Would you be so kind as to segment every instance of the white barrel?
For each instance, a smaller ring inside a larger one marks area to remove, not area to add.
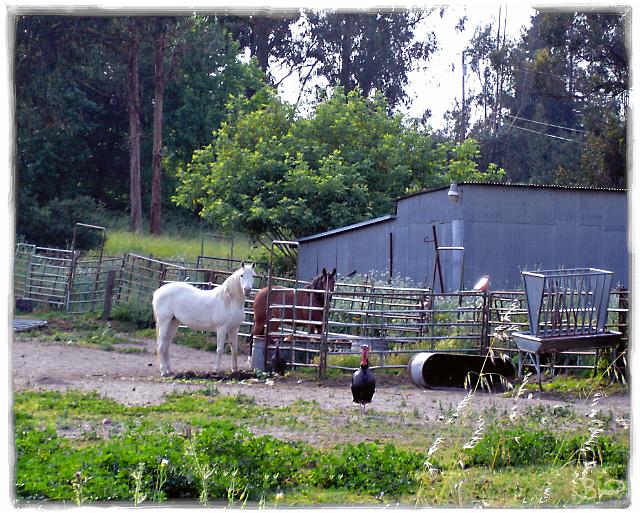
[[[423,368],[425,363],[434,353],[423,352],[415,354],[411,359],[408,365],[408,371],[411,382],[417,386],[426,388],[427,386],[423,376]]]

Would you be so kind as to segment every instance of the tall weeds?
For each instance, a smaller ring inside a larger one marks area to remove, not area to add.
[[[419,484],[415,499],[416,506],[437,506],[441,505],[464,506],[465,499],[475,494],[464,494],[465,481],[464,474],[466,456],[483,441],[489,427],[484,413],[478,417],[474,431],[466,438],[456,440],[454,426],[469,408],[479,387],[489,384],[483,366],[477,380],[473,381],[469,376],[466,384],[471,388],[444,423],[446,431],[437,435],[428,450],[422,471],[416,476]],[[568,434],[559,445],[554,460],[549,472],[560,472],[565,457],[564,465],[575,464],[576,470],[572,484],[575,491],[574,495],[579,502],[603,496],[603,488],[613,488],[612,495],[620,492],[620,487],[610,479],[603,484],[595,476],[596,467],[602,463],[598,442],[604,431],[604,422],[598,419],[600,393],[593,394],[588,426],[589,434],[580,448],[568,456],[565,444],[568,440]],[[488,449],[493,455],[493,461],[486,470],[495,471],[498,457],[504,458],[503,450],[511,444],[516,447],[520,444],[520,435],[527,433],[521,428],[505,431],[504,436],[493,436],[485,443],[498,445],[489,449],[483,447],[484,455]],[[541,481],[539,494],[520,498],[523,504],[542,506],[554,503],[554,487],[559,478],[540,480],[545,477],[541,474],[535,478]],[[521,416],[519,405],[528,385],[531,374],[527,374],[517,388],[511,408],[506,421],[515,427]],[[503,325],[497,328],[485,360],[493,356],[493,344],[498,340],[504,342],[515,328],[510,321],[510,314],[516,310],[517,305],[513,305],[501,320]],[[490,497],[480,497],[478,502],[485,504]],[[507,453],[507,466],[510,461]],[[532,443],[529,436],[527,443]]]
[[[184,446],[185,451],[185,455],[192,465],[199,488],[199,494],[198,501],[205,506],[208,506],[209,496],[209,485],[211,477],[214,473],[214,469],[210,467],[208,462],[202,462],[195,442],[196,435],[191,435],[186,438]]]

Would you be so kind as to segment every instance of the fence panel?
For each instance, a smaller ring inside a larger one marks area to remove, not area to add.
[[[165,262],[133,254],[127,254],[124,259],[122,267],[118,291],[114,303],[118,305],[133,303],[148,305],[149,311],[151,310],[151,303],[153,292],[165,282],[165,277],[169,271],[176,276],[183,276],[182,272],[185,268],[178,265]],[[184,281],[184,279],[179,279],[178,281]]]
[[[29,299],[34,302],[46,304],[59,308],[65,307],[68,301],[68,293],[77,254],[71,251],[52,248],[38,247],[32,247],[31,254],[28,256],[28,245],[23,245],[16,251],[18,259],[18,289],[21,297]]]
[[[350,347],[342,345],[328,353],[327,367],[352,371],[359,367],[359,346],[365,343],[370,347],[371,368],[405,368],[412,356],[419,352],[480,352],[483,345],[483,312],[485,301],[484,293],[468,292],[437,294],[425,289],[405,289],[382,287],[372,287],[368,289],[354,292],[339,292],[334,294],[329,311],[328,330],[328,341],[346,340],[351,342]],[[356,356],[346,357],[345,351]]]
[[[109,270],[116,270],[114,290],[118,290],[119,284],[120,273],[123,263],[123,257],[104,257],[98,260],[93,259],[83,260],[78,260],[73,275],[73,280],[72,287],[69,294],[69,299],[67,309],[68,313],[85,313],[102,309],[104,306],[105,297],[108,293],[107,288],[108,276]]]
[[[370,348],[370,363],[372,368],[405,368],[413,354],[424,351],[477,352],[482,350],[484,333],[483,324],[486,295],[476,291],[447,294],[437,294],[425,289],[380,287],[369,285],[337,283],[323,319],[310,320],[322,307],[310,306],[305,294],[325,292],[290,288],[280,290],[280,292],[289,291],[289,298],[285,303],[279,295],[269,307],[269,323],[278,324],[277,329],[270,329],[266,357],[269,362],[269,351],[273,351],[276,339],[280,341],[281,350],[294,367],[316,367],[321,378],[327,369],[354,371],[359,365],[360,345],[367,344]],[[298,312],[294,321],[291,306],[294,302]],[[310,333],[311,328],[316,328],[317,333]]]
[[[514,330],[526,332],[530,330],[527,309],[526,295],[524,291],[494,291],[489,294],[489,329],[493,350],[504,353],[513,358],[518,356],[518,349],[510,333]],[[612,290],[609,303],[606,328],[623,332],[622,346],[618,349],[619,359],[626,358],[626,349],[628,345],[628,290]],[[564,353],[559,357],[560,361],[553,364],[553,369],[592,369],[596,363],[596,350],[585,350],[583,351],[571,351]],[[533,363],[526,361],[525,366],[530,368],[534,367]],[[550,368],[550,363],[543,363],[541,367]]]
[[[251,262],[239,259],[227,258],[201,255],[197,257],[195,267],[202,269],[210,269],[231,271],[232,272],[238,269],[243,262],[247,263],[251,263]],[[268,274],[268,263],[264,262],[255,262],[255,267],[256,271],[259,271],[264,275]]]
[[[293,325],[275,311],[282,307],[276,302],[269,307],[269,319],[284,321],[270,336],[266,355],[274,349],[274,340],[278,339],[295,367],[315,367],[321,375],[326,369],[355,370],[359,364],[359,345],[368,343],[373,368],[404,368],[414,353],[425,351],[481,352],[487,348],[514,357],[519,353],[510,333],[515,330],[529,330],[526,297],[523,291],[495,291],[487,293],[476,291],[443,294],[424,289],[390,287],[371,283],[358,284],[338,282],[322,320]],[[16,247],[14,261],[14,293],[16,298],[24,298],[77,313],[103,309],[109,270],[116,270],[113,305],[133,303],[150,311],[152,294],[162,284],[171,281],[187,281],[201,288],[210,288],[221,284],[234,270],[184,266],[133,254],[121,258],[81,259],[70,251],[18,243]],[[605,327],[624,333],[618,354],[625,359],[629,333],[629,291],[612,289]],[[295,302],[302,312],[300,319],[323,308],[302,306],[304,294],[325,292],[302,290],[310,282],[272,277],[272,285],[295,291]],[[556,369],[592,369],[596,359],[594,351],[562,353],[562,361],[553,364]],[[266,276],[258,275],[254,290],[245,303],[245,318],[240,331],[241,339],[248,343],[253,326],[253,303],[257,290],[266,285]],[[309,326],[315,327],[315,333],[309,333]]]
[[[32,258],[37,246],[29,244],[19,243],[16,246],[14,257],[14,273],[13,277],[14,289],[14,296],[17,298],[26,298],[28,294],[28,284],[30,279]]]

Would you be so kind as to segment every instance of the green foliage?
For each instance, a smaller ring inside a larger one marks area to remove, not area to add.
[[[141,302],[131,302],[129,303],[120,303],[112,309],[110,317],[115,320],[122,321],[133,324],[136,328],[141,329],[148,328],[154,326],[153,315],[150,303],[146,304]]]
[[[48,233],[48,223],[57,223],[72,228],[67,215],[60,217],[53,210],[57,203],[86,195],[111,210],[125,211],[129,202],[129,119],[127,109],[128,49],[133,39],[140,44],[139,74],[141,95],[141,175],[143,203],[147,204],[150,188],[153,109],[154,105],[153,38],[159,18],[149,17],[29,16],[17,16],[16,37],[16,71],[17,169],[20,187],[18,197],[18,234],[29,241],[59,247],[71,239],[64,233]],[[237,58],[240,49],[214,17],[165,17],[167,45],[172,50],[166,52],[163,136],[164,195],[167,205],[174,188],[175,169],[189,160],[193,151],[205,144],[226,115],[226,104],[230,94],[252,94],[263,82],[263,76],[252,62],[248,64]],[[83,215],[90,216],[96,207],[83,208]]]
[[[490,179],[496,181],[500,181],[504,178],[506,173],[504,169],[500,168],[495,164],[489,164],[485,172],[479,170],[477,163],[480,157],[480,148],[477,142],[472,139],[466,139],[460,144],[455,145],[447,144],[443,145],[449,150],[449,158],[446,169],[445,177],[447,182],[478,181],[486,181]]]
[[[126,61],[115,59],[95,41],[95,34],[112,36],[110,19],[105,17],[45,16],[21,16],[17,18],[16,35],[16,69],[17,169],[20,187],[18,215],[32,203],[43,206],[55,199],[62,200],[80,195],[92,197],[110,207],[123,204],[120,196],[128,190],[127,169],[127,120],[126,107],[118,101],[122,88],[120,81],[126,68]]]
[[[170,194],[176,187],[176,169],[186,165],[195,150],[206,144],[210,139],[212,131],[220,126],[226,115],[226,105],[231,95],[249,94],[263,86],[264,76],[253,62],[247,64],[238,59],[240,48],[223,25],[214,17],[193,17],[180,20],[174,39],[180,47],[179,69],[174,71],[167,83],[165,98],[165,155],[163,165],[166,170],[164,186]]]
[[[23,241],[46,247],[67,248],[72,245],[74,225],[78,222],[89,224],[96,224],[99,220],[102,208],[95,200],[88,196],[81,195],[73,198],[63,199],[54,198],[41,205],[32,199],[27,199],[24,195],[26,191],[21,190],[17,213],[17,232]],[[78,250],[98,249],[102,243],[103,237],[102,233],[94,230],[77,230],[75,246]]]
[[[215,335],[212,333],[188,329],[179,329],[174,341],[175,343],[196,349],[212,351],[215,351],[217,346],[215,343]]]
[[[321,487],[345,488],[349,490],[357,490],[374,495],[384,494],[396,496],[412,491],[416,484],[414,474],[421,469],[424,462],[424,456],[396,448],[390,444],[380,446],[374,443],[361,443],[357,445],[348,444],[336,447],[336,451],[322,455],[312,473],[315,484]]]
[[[585,461],[585,455],[581,450],[589,437],[585,435],[576,435],[560,438],[548,431],[530,431],[522,429],[514,429],[498,430],[492,429],[486,433],[481,441],[466,453],[466,465],[482,465],[492,468],[510,466],[531,466],[561,464],[572,462]],[[609,437],[600,437],[594,443],[590,453],[600,465],[616,467],[616,473],[621,465],[625,465],[629,458],[629,448],[613,442]]]
[[[83,483],[83,492],[88,500],[131,500],[136,486],[139,494],[160,495],[156,485],[161,478],[163,482],[163,498],[197,497],[198,487],[193,462],[185,452],[185,439],[168,427],[150,430],[148,425],[131,425],[121,434],[114,434],[110,439],[82,446],[75,447],[67,440],[58,437],[52,428],[41,429],[23,420],[18,427],[17,456],[17,494],[22,499],[41,499],[70,500],[74,498],[73,482],[77,472],[89,478]],[[233,481],[234,490],[246,490],[256,499],[265,491],[294,482],[297,472],[304,467],[309,455],[306,449],[268,437],[256,437],[226,422],[212,421],[197,434],[193,434],[195,450],[199,457],[205,458],[213,472],[208,489],[210,499],[226,498]],[[134,472],[143,472],[134,483],[132,477]],[[161,463],[168,460],[168,466]]]
[[[461,145],[438,144],[416,124],[399,115],[388,116],[386,103],[381,96],[369,101],[354,90],[345,96],[338,87],[330,97],[318,104],[313,115],[306,119],[295,119],[291,106],[279,101],[272,90],[265,87],[249,99],[238,97],[230,106],[231,113],[211,144],[195,152],[190,163],[178,172],[180,182],[174,198],[179,205],[196,210],[207,220],[219,222],[223,229],[243,231],[256,240],[287,239],[303,236],[391,212],[396,197],[416,189],[448,184],[451,179],[470,180],[500,179],[503,172],[492,167],[487,173],[478,170],[475,161],[478,155],[477,144],[470,140]]]
[[[355,503],[392,500],[413,501],[418,493],[422,501],[438,504],[471,504],[480,499],[490,504],[521,505],[534,494],[536,502],[550,482],[554,504],[594,502],[592,487],[597,487],[598,496],[623,498],[629,451],[628,443],[619,437],[600,435],[587,453],[580,451],[587,446],[586,437],[573,431],[561,434],[518,426],[488,430],[474,447],[455,455],[445,448],[430,462],[443,469],[451,459],[451,468],[432,476],[424,470],[425,452],[415,450],[415,443],[402,450],[391,444],[376,443],[313,445],[282,441],[270,436],[257,436],[237,424],[243,422],[252,429],[263,429],[273,422],[281,431],[289,415],[300,415],[313,422],[330,419],[322,429],[334,432],[361,430],[369,438],[390,429],[387,416],[365,416],[336,429],[335,418],[344,421],[344,412],[317,412],[318,405],[302,400],[284,408],[264,408],[241,394],[235,397],[205,391],[201,394],[173,394],[162,405],[127,407],[93,393],[27,392],[16,394],[14,420],[17,456],[16,493],[19,500],[35,499],[86,502],[109,500],[127,501],[185,499],[208,501],[262,501],[300,505],[319,502],[313,496]],[[404,416],[398,430],[424,429],[424,420],[417,420],[415,426]],[[73,425],[90,427],[73,436],[62,436]],[[305,434],[318,425],[301,424]],[[583,465],[595,457],[596,465]],[[568,412],[557,412],[565,418]]]

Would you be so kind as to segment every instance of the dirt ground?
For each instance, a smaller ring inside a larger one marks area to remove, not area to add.
[[[214,383],[221,394],[235,395],[239,392],[253,397],[258,405],[283,406],[298,400],[316,401],[321,409],[354,408],[349,387],[349,377],[320,383],[311,378],[303,380],[290,376],[266,380],[248,379],[237,382],[161,378],[153,340],[146,340],[146,352],[126,353],[81,347],[62,343],[45,343],[33,341],[16,333],[11,347],[13,387],[15,391],[28,389],[93,391],[127,405],[144,405],[160,403],[167,394],[205,388]],[[468,393],[463,389],[422,389],[413,385],[410,381],[378,375],[378,384],[371,408],[383,411],[413,411],[417,408],[426,418],[433,418],[449,405],[457,406]],[[213,370],[215,353],[172,344],[171,362],[174,373],[205,375]],[[587,414],[591,410],[592,398],[569,399],[547,392],[527,392],[520,400],[523,406],[572,406],[577,412]],[[631,412],[629,394],[616,394],[599,401],[598,408],[604,413],[611,412],[615,419]],[[470,407],[481,409],[495,405],[499,411],[509,411],[515,402],[513,398],[491,393],[477,393]],[[246,355],[240,358],[240,364],[249,370]],[[230,355],[225,355],[223,366],[230,368]]]

